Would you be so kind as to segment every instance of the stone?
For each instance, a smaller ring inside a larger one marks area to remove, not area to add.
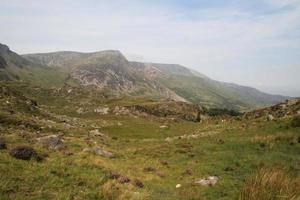
[[[268,122],[269,121],[273,121],[275,119],[273,115],[269,114],[267,117]]]
[[[91,136],[98,137],[106,137],[106,135],[98,131],[100,130],[96,129],[95,130],[91,130],[90,132]]]
[[[55,135],[48,135],[50,136],[46,136],[38,138],[37,140],[39,144],[45,147],[51,148],[57,150],[61,150],[65,148],[65,144],[64,146],[63,141],[61,138],[61,136]]]
[[[105,150],[102,148],[98,146],[91,148],[87,148],[83,149],[84,152],[88,152],[96,154],[94,155],[99,155],[103,157],[109,158],[113,158],[114,156],[114,154],[110,152]]]
[[[121,175],[119,173],[115,172],[109,172],[108,177],[111,179],[117,179],[121,177]]]
[[[118,178],[118,182],[122,184],[129,183],[131,181],[128,177],[124,176],[122,176]]]
[[[209,176],[208,178],[197,180],[199,181],[195,181],[195,184],[199,184],[203,186],[212,186],[216,184],[218,182],[219,178],[216,176]]]
[[[85,113],[84,112],[84,109],[80,107],[80,109],[79,107],[76,111],[76,113],[81,114]]]
[[[181,184],[177,184],[176,187],[176,188],[180,188],[181,186]]]
[[[99,114],[104,115],[108,114],[109,110],[109,108],[107,107],[97,107],[99,108],[95,108],[94,111],[94,112]]]

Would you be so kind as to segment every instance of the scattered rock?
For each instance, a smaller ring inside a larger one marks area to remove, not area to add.
[[[144,186],[144,184],[138,179],[134,179],[133,184],[138,187],[141,188],[145,187]]]
[[[224,144],[224,140],[223,139],[219,139],[218,142],[220,144]]]
[[[91,130],[90,132],[91,136],[98,137],[100,137],[105,138],[106,136],[106,135],[98,131],[100,130],[96,129],[95,130]]]
[[[83,149],[84,152],[88,152],[93,153],[97,155],[98,155],[108,158],[113,158],[114,156],[114,154],[110,152],[105,150],[102,148],[98,146],[91,148],[87,148]]]
[[[180,188],[181,186],[181,184],[177,184],[176,187],[176,188]]]
[[[197,181],[195,181],[195,184],[199,184],[203,186],[212,186],[216,184],[218,182],[219,178],[216,176],[209,176],[209,177],[205,179],[201,179]]]
[[[65,151],[62,153],[66,156],[70,156],[74,155],[74,153],[69,151]]]
[[[156,174],[158,176],[161,178],[167,177],[166,176],[163,172],[159,171],[157,171]]]
[[[268,113],[267,120],[269,121],[273,121],[275,119],[273,115],[269,114]]]
[[[84,113],[84,109],[81,107],[79,108],[75,111],[79,114],[83,114]]]
[[[166,125],[162,125],[158,128],[162,129],[166,129],[168,127]]]
[[[123,124],[120,122],[117,123],[118,126],[122,126]]]
[[[45,147],[51,148],[56,150],[60,150],[65,149],[65,145],[63,143],[63,139],[62,141],[61,136],[57,135],[48,135],[50,136],[45,136],[37,139],[38,143]]]
[[[230,167],[225,167],[224,171],[234,171],[234,168]]]
[[[124,176],[122,176],[118,178],[118,182],[122,184],[129,183],[131,181],[128,177]]]
[[[94,111],[94,112],[99,114],[104,115],[108,114],[109,110],[109,108],[107,107],[97,107],[99,108],[95,108]]]
[[[147,172],[155,172],[157,170],[155,168],[151,167],[148,167],[144,168],[144,171]]]
[[[165,166],[168,166],[170,164],[166,161],[160,161],[161,164]]]
[[[218,133],[217,131],[206,131],[208,132],[203,132],[190,134],[186,134],[179,136],[172,137],[168,137],[164,140],[167,142],[172,142],[173,140],[184,139],[196,139],[202,137],[210,136],[214,135]]]
[[[14,148],[8,153],[13,157],[14,157],[18,159],[27,160],[31,160],[29,159],[34,158],[39,161],[40,160],[42,159],[34,149],[28,146],[18,146]]]
[[[0,138],[0,150],[3,149],[7,149],[5,140],[2,138]]]
[[[193,173],[191,169],[187,169],[181,174],[185,175],[189,175],[190,177]]]
[[[117,179],[121,177],[121,175],[119,173],[115,172],[109,172],[108,177],[111,179]]]

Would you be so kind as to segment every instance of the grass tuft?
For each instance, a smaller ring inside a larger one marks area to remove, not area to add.
[[[247,179],[243,189],[240,195],[240,200],[273,200],[282,199],[295,200],[300,198],[300,176],[296,177],[289,177],[283,170],[276,168],[262,168],[255,174],[251,176]]]

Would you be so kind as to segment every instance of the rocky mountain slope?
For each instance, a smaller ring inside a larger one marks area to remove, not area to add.
[[[7,46],[3,45],[0,53],[1,73],[2,80],[19,80],[27,81],[34,85],[41,85],[48,88],[55,87],[61,87],[65,84],[71,85],[75,87],[82,87],[98,91],[104,92],[108,95],[117,96],[127,95],[132,96],[148,96],[160,99],[171,99],[177,101],[189,102],[210,108],[215,107],[231,109],[242,111],[270,105],[283,101],[288,97],[266,94],[253,88],[215,81],[199,73],[179,65],[169,64],[146,63],[130,62],[123,56],[121,52],[112,50],[91,53],[69,52],[67,51],[50,53],[19,55],[9,50]],[[4,52],[10,52],[8,55]]]

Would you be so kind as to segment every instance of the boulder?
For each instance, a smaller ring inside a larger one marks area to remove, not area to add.
[[[268,113],[267,120],[269,121],[273,121],[275,119],[273,115],[269,114]]]
[[[106,138],[107,136],[104,134],[98,131],[100,130],[96,129],[94,130],[92,130],[89,132],[91,136],[96,137]]]
[[[216,184],[218,182],[219,178],[216,176],[209,176],[208,178],[202,179],[195,181],[195,184],[199,184],[203,186],[212,186]]]
[[[57,150],[60,150],[65,149],[65,145],[63,143],[63,139],[62,141],[61,136],[57,135],[48,135],[50,136],[46,136],[38,138],[37,141],[39,144],[45,147],[50,148]]]
[[[94,153],[95,155],[99,155],[107,158],[113,158],[114,156],[114,154],[110,152],[105,150],[102,148],[98,146],[90,148],[86,148],[82,150],[85,152],[87,152]]]
[[[97,107],[99,108],[95,108],[94,111],[96,113],[103,115],[105,115],[109,113],[109,108],[107,107]]]

